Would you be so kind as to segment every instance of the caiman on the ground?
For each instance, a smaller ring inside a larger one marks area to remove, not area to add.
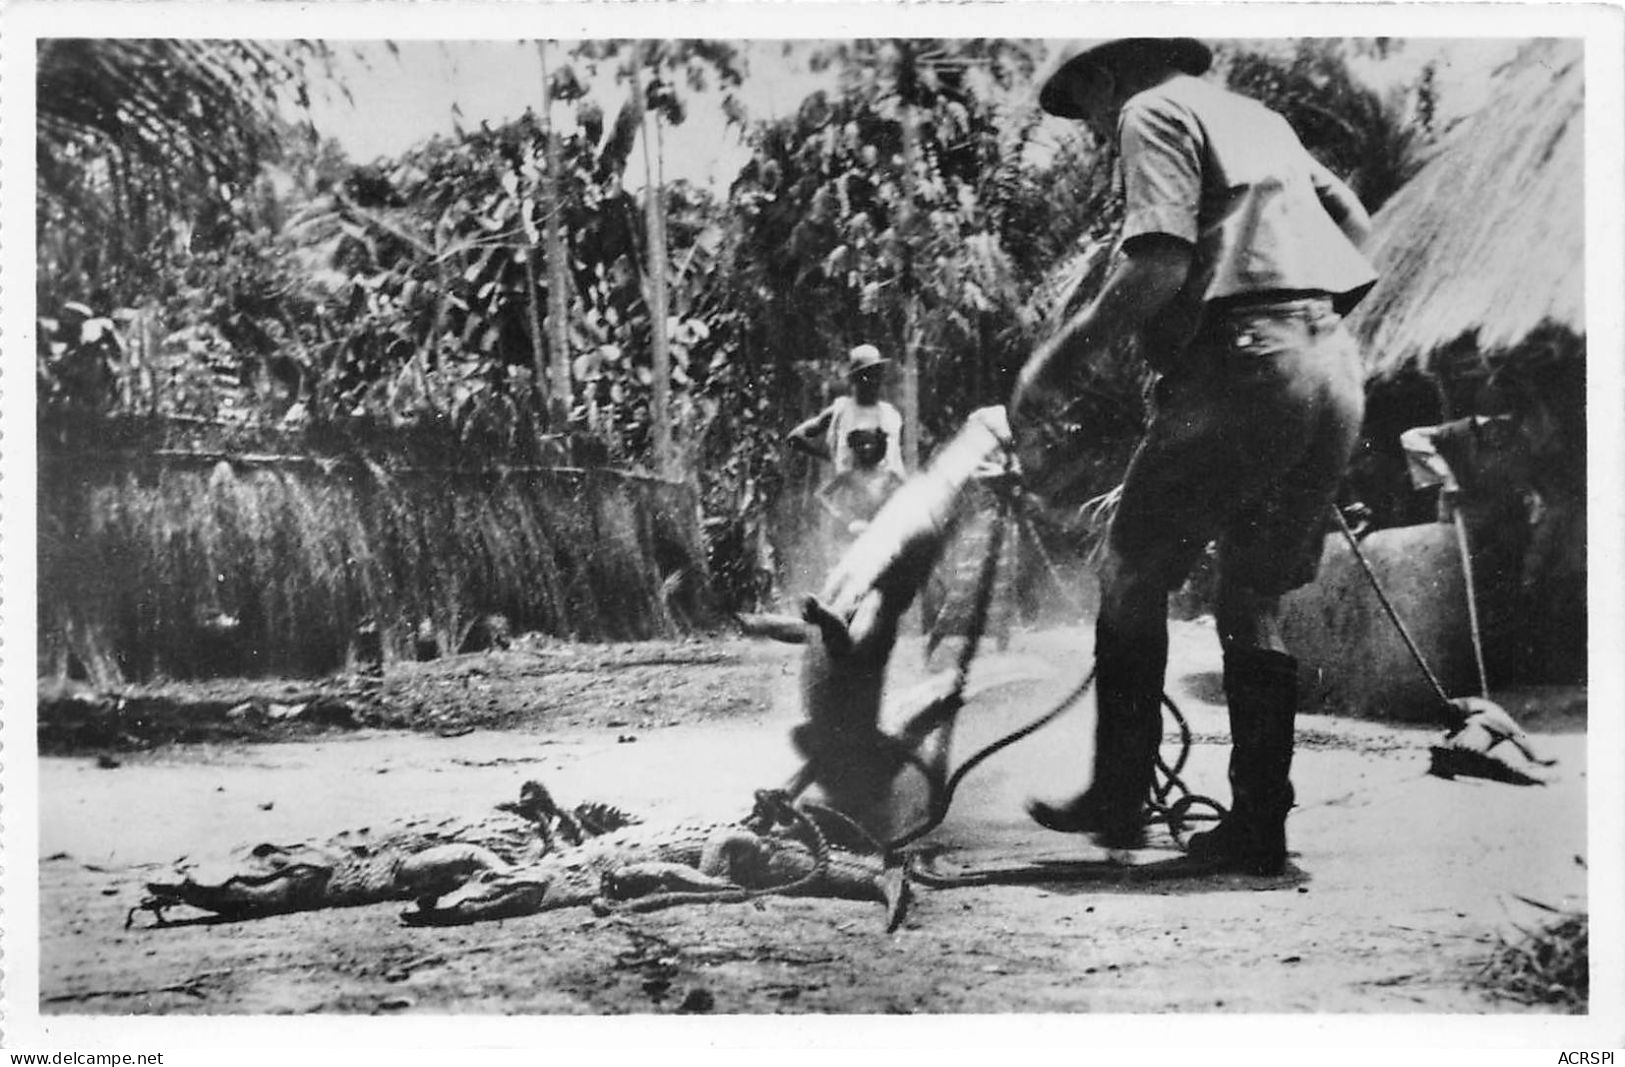
[[[163,923],[167,910],[185,905],[231,919],[395,901],[416,901],[404,919],[415,926],[466,923],[581,905],[642,910],[678,903],[739,900],[771,893],[877,900],[888,904],[889,929],[902,919],[907,890],[900,867],[892,866],[846,821],[772,793],[760,794],[754,813],[742,822],[638,824],[617,809],[593,803],[561,810],[540,784],[528,782],[518,802],[474,823],[415,822],[379,836],[349,831],[312,846],[255,845],[238,864],[244,869],[220,879],[200,878],[190,870],[177,882],[147,882],[147,895],[133,911],[149,910]]]
[[[234,852],[223,871],[185,861],[177,865],[178,882],[148,882],[146,898],[131,911],[150,910],[162,923],[169,908],[189,906],[236,920],[298,911],[437,897],[454,889],[479,871],[508,869],[636,822],[635,818],[611,806],[590,802],[563,809],[540,782],[528,781],[521,786],[518,802],[504,802],[479,818],[413,818],[381,827],[346,830],[319,841],[294,844],[262,843]]]
[[[742,901],[770,894],[871,900],[887,905],[887,930],[895,929],[905,915],[909,891],[905,873],[846,818],[813,805],[795,804],[779,791],[762,791],[752,816],[733,824],[694,822],[626,827],[519,867],[481,872],[436,902],[422,900],[402,917],[411,925],[463,924],[589,904],[600,913],[649,910],[683,903]]]

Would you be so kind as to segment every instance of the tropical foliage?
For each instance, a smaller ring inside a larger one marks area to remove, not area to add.
[[[1232,88],[1260,100],[1286,117],[1309,149],[1334,172],[1347,181],[1371,213],[1377,211],[1420,167],[1433,134],[1433,118],[1437,103],[1433,68],[1425,65],[1415,82],[1382,92],[1361,83],[1350,69],[1351,43],[1336,39],[1310,38],[1296,40],[1287,54],[1242,48],[1223,50],[1220,59],[1225,79]],[[1369,47],[1392,47],[1376,42]]]
[[[172,249],[217,244],[229,235],[231,215],[264,163],[277,157],[282,143],[277,106],[284,100],[307,101],[313,63],[319,70],[328,53],[316,44],[275,45],[237,41],[127,40],[74,38],[40,41],[37,52],[36,187],[38,254],[37,291],[42,307],[98,292],[121,304],[144,295],[152,258]]]
[[[785,118],[753,122],[736,95],[750,75],[738,47],[714,41],[599,41],[538,49],[551,109],[429,141],[395,158],[357,167],[290,115],[331,59],[321,46],[198,41],[46,41],[39,46],[39,394],[45,407],[149,413],[295,428],[356,421],[443,429],[480,454],[515,460],[609,464],[657,471],[699,487],[718,586],[740,604],[761,594],[760,560],[772,503],[787,490],[780,442],[851,344],[871,340],[896,357],[921,456],[977,406],[1002,401],[1026,352],[1104,276],[1118,210],[1108,157],[1084,136],[1035,112],[1031,80],[1046,51],[1040,42],[912,39],[816,46],[807,59],[830,80]],[[1407,177],[1429,134],[1427,84],[1402,99],[1365,90],[1335,43],[1301,42],[1289,53],[1224,49],[1221,75],[1283,111],[1315,150],[1374,206]],[[723,110],[748,143],[751,158],[724,193],[665,178],[665,135],[701,100]],[[1126,350],[1088,369],[1078,416],[1098,437],[1104,490],[1143,417],[1143,372]],[[551,255],[546,237],[556,219],[564,239]],[[609,80],[625,102],[606,112]]]

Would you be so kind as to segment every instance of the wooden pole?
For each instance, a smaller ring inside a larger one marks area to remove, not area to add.
[[[542,183],[543,224],[542,228],[543,248],[548,280],[547,315],[546,319],[551,428],[561,430],[567,422],[573,394],[569,337],[569,283],[563,227],[563,198],[560,185],[562,166],[561,154],[551,115],[551,95],[545,42],[538,39],[536,43],[542,71],[542,114],[545,166]]]
[[[919,382],[917,350],[919,309],[912,262],[915,219],[916,168],[919,157],[918,135],[912,99],[914,80],[912,49],[908,41],[896,41],[899,57],[897,88],[899,99],[898,113],[901,127],[902,171],[900,182],[902,197],[897,224],[904,260],[902,286],[904,320],[899,355],[900,389],[900,413],[903,421],[902,452],[905,465],[911,471],[919,468]]]
[[[646,182],[645,199],[648,246],[648,309],[651,321],[651,421],[655,471],[663,476],[672,476],[673,444],[670,411],[670,357],[666,332],[667,302],[666,268],[667,258],[660,179],[650,146],[651,138],[658,136],[659,116],[650,116],[646,97],[644,103],[644,155]],[[650,132],[651,117],[655,133]]]

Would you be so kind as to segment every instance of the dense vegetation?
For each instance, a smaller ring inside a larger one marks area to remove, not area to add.
[[[588,42],[569,51],[538,44],[538,104],[517,120],[431,140],[397,157],[359,166],[295,115],[315,86],[331,84],[331,52],[319,45],[192,41],[47,40],[38,49],[38,389],[43,411],[101,419],[144,415],[295,432],[339,423],[435,429],[479,455],[514,462],[642,468],[698,488],[717,589],[738,605],[760,593],[758,562],[772,504],[786,488],[782,432],[816,400],[848,345],[869,339],[900,359],[894,391],[917,427],[920,458],[975,406],[1002,401],[1025,354],[1102,276],[1116,211],[1109,158],[1083,134],[1041,120],[1032,100],[1044,42],[910,39],[816,47],[802,57],[832,79],[783,119],[753,120],[737,96],[752,74],[736,46],[710,41]],[[1363,87],[1349,72],[1350,43],[1307,41],[1267,51],[1221,48],[1219,75],[1276,105],[1374,207],[1410,175],[1432,131],[1429,78],[1392,98]],[[662,178],[663,133],[695,107],[721,107],[751,148],[751,158],[725,191]],[[1126,353],[1091,369],[1081,415],[1098,438],[1105,489],[1142,420],[1139,365]]]

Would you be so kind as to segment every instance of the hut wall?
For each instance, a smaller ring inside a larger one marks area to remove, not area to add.
[[[441,648],[455,651],[478,619],[501,613],[516,631],[538,631],[563,638],[633,640],[676,634],[711,622],[708,579],[695,495],[686,485],[613,471],[570,468],[424,465],[408,443],[342,455],[262,455],[153,448],[151,436],[137,433],[110,450],[89,448],[85,440],[42,440],[39,498],[39,666],[42,674],[82,673],[99,683],[148,678],[273,673],[310,675],[345,667],[361,627],[377,627],[388,657],[409,655],[415,632],[433,632]]]
[[[1301,709],[1394,721],[1437,722],[1437,699],[1341,535],[1327,538],[1317,581],[1288,595],[1283,602],[1283,635],[1288,649],[1299,659],[1304,675],[1300,691]],[[1363,539],[1362,550],[1398,614],[1449,695],[1472,695],[1477,689],[1462,572],[1451,526],[1432,523],[1379,531]]]

